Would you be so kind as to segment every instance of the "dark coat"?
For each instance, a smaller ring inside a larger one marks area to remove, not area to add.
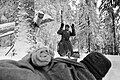
[[[79,63],[73,60],[67,59],[57,58],[52,61],[52,65],[49,65],[52,67],[47,70],[48,69],[44,70],[47,71],[48,76],[49,74],[50,79],[48,80],[96,80],[96,79],[93,74],[89,71],[83,63]]]
[[[96,80],[92,73],[90,73],[90,71],[86,68],[84,64],[69,60],[58,58],[59,59],[54,59],[50,64],[43,68],[44,67],[39,67],[32,64],[31,65],[31,61],[27,60],[29,61],[20,61],[16,62],[18,61],[8,60],[0,61],[0,80]]]
[[[43,66],[36,66],[32,63],[31,58],[29,58],[22,60],[18,61],[8,60],[0,60],[0,80],[102,80],[102,78],[106,75],[109,70],[111,66],[111,62],[103,55],[101,53],[93,52],[89,54],[82,60],[83,61],[77,62],[73,60],[69,59],[56,58],[51,61],[48,65],[41,67]]]
[[[62,35],[62,37],[59,43],[58,44],[58,52],[60,55],[61,56],[65,56],[68,51],[72,52],[71,53],[72,56],[73,50],[72,45],[69,39],[71,35],[72,36],[75,36],[75,32],[74,25],[71,26],[72,30],[72,32],[67,30],[63,30],[64,24],[62,23],[60,28],[57,33],[60,35]]]

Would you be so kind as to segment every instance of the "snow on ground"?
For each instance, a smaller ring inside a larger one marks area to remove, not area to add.
[[[15,54],[13,57],[13,54],[10,50],[10,54],[9,52],[5,57],[5,55],[10,49],[10,47],[6,47],[8,48],[0,48],[0,60],[5,59],[9,59],[16,60],[17,61],[22,59],[27,53],[25,54],[26,53],[23,54],[21,50],[20,54]]]
[[[111,56],[113,55],[107,55],[106,57],[112,62],[112,66],[107,74],[103,80],[120,80],[120,56],[115,56],[117,55]]]
[[[106,55],[107,58],[112,62],[112,66],[103,80],[120,80],[120,56],[113,55],[115,56],[111,55]],[[10,59],[18,61],[19,60],[27,54],[22,54],[22,53],[18,55],[13,56],[10,52],[6,57],[5,54],[10,48],[2,48],[4,49],[0,49],[0,60],[5,59]],[[80,57],[81,58],[77,60],[79,61],[81,60],[88,54],[82,53]],[[60,57],[58,53],[56,51],[55,53],[55,58],[58,57]],[[63,57],[66,58],[68,57]]]

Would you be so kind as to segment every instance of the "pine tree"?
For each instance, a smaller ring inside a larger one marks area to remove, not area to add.
[[[79,50],[83,49],[84,47],[88,49],[88,53],[90,50],[95,50],[96,44],[97,46],[99,42],[100,44],[100,41],[98,37],[96,36],[99,36],[99,22],[98,15],[96,13],[96,9],[97,9],[96,5],[96,1],[92,0],[87,0],[83,1],[80,1],[79,5],[78,6],[79,11],[77,13],[78,15],[76,19],[76,24],[77,22],[76,28],[77,36],[76,36],[78,39],[79,45],[78,43],[79,47]]]
[[[15,43],[12,51],[15,53],[17,53],[18,56],[22,57],[31,51],[31,49],[29,48],[33,47],[35,41],[33,39],[33,34],[32,23],[34,16],[34,0],[18,0],[18,4],[16,18],[16,26],[15,28],[16,32],[15,39],[14,43]]]
[[[113,35],[113,54],[117,55],[118,54],[117,49],[116,34],[117,24],[118,26],[119,22],[120,17],[119,19],[120,5],[119,6],[120,2],[119,0],[102,0],[101,3],[101,4],[99,8],[100,12],[101,22],[105,24],[108,23],[106,24],[110,24],[109,27],[110,25],[111,32]],[[107,13],[107,15],[105,15],[103,14]],[[104,16],[103,18],[102,15],[104,15]],[[116,11],[115,9],[116,7]]]

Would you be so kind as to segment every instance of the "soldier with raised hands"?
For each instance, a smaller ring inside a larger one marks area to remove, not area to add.
[[[63,11],[61,11],[61,26],[57,33],[58,34],[62,36],[62,37],[59,43],[58,44],[58,52],[60,56],[64,56],[68,54],[71,56],[72,56],[73,52],[72,44],[71,44],[70,40],[69,40],[71,36],[75,36],[75,33],[74,24],[71,25],[72,31],[69,30],[70,26],[67,24],[65,25],[65,29],[63,30],[64,25],[63,20]]]

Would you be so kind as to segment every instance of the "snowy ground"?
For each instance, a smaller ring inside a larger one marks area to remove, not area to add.
[[[118,56],[106,55],[106,56],[112,63],[112,67],[111,68],[103,80],[120,80],[120,56]],[[22,53],[18,55],[13,56],[13,55],[9,53],[6,57],[5,54],[9,49],[10,48],[3,48],[5,49],[0,49],[0,60],[5,59],[10,59],[18,61],[19,60],[27,54],[22,54]],[[82,60],[86,55],[87,54],[81,54],[81,56],[79,60],[78,61]],[[59,57],[59,56],[56,52],[55,57]]]
[[[18,61],[19,60],[23,58],[26,54],[22,54],[22,51],[21,54],[18,54],[13,56],[13,54],[12,53],[8,53],[5,57],[5,54],[9,51],[10,47],[6,48],[0,48],[0,60],[3,59],[10,59]]]
[[[107,56],[108,60],[109,58],[112,63],[112,67],[111,68],[103,80],[120,80],[120,56],[115,56],[107,55],[106,58]]]

